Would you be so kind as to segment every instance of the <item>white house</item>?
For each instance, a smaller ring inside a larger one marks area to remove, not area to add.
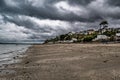
[[[96,31],[94,29],[91,29],[87,30],[88,34],[92,34]]]
[[[72,31],[73,32],[69,32],[68,35],[72,35],[76,33]]]
[[[78,40],[76,38],[72,38],[72,41],[75,42]]]
[[[108,36],[104,35],[97,35],[97,36],[93,41],[103,40],[107,40],[110,39]]]
[[[120,41],[120,33],[116,33],[116,40],[119,41]]]

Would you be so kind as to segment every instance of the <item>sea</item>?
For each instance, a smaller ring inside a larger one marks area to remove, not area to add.
[[[17,63],[21,62],[21,59],[19,58],[26,56],[25,51],[32,45],[15,44],[0,44],[0,66],[5,65]]]

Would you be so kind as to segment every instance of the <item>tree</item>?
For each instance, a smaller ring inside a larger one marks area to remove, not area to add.
[[[91,42],[93,39],[93,37],[91,36],[85,36],[83,40],[85,42]]]
[[[100,32],[102,35],[102,28],[108,27],[108,22],[106,20],[102,21],[99,25],[100,25]]]
[[[66,35],[60,35],[60,39],[61,41],[65,39]]]
[[[115,36],[116,32],[114,31],[107,31],[103,33],[105,35],[111,37],[111,36]]]
[[[104,21],[101,22],[100,25],[104,25],[103,26],[107,24],[108,26],[108,22],[104,20]]]

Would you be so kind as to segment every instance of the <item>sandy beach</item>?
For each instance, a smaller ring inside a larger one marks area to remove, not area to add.
[[[25,54],[28,55],[19,59],[23,60],[22,61],[21,63],[13,64],[8,65],[0,66],[0,80],[120,80],[120,44],[54,44],[50,45],[46,44],[44,45],[34,45],[27,50]]]

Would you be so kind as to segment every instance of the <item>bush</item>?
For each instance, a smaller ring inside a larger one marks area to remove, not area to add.
[[[93,33],[95,34],[87,35],[83,38],[83,42],[90,42],[97,37],[97,33]]]
[[[114,31],[107,31],[103,33],[105,35],[110,37],[116,34],[116,32]]]
[[[92,36],[85,36],[83,40],[83,42],[90,42],[95,38]]]

